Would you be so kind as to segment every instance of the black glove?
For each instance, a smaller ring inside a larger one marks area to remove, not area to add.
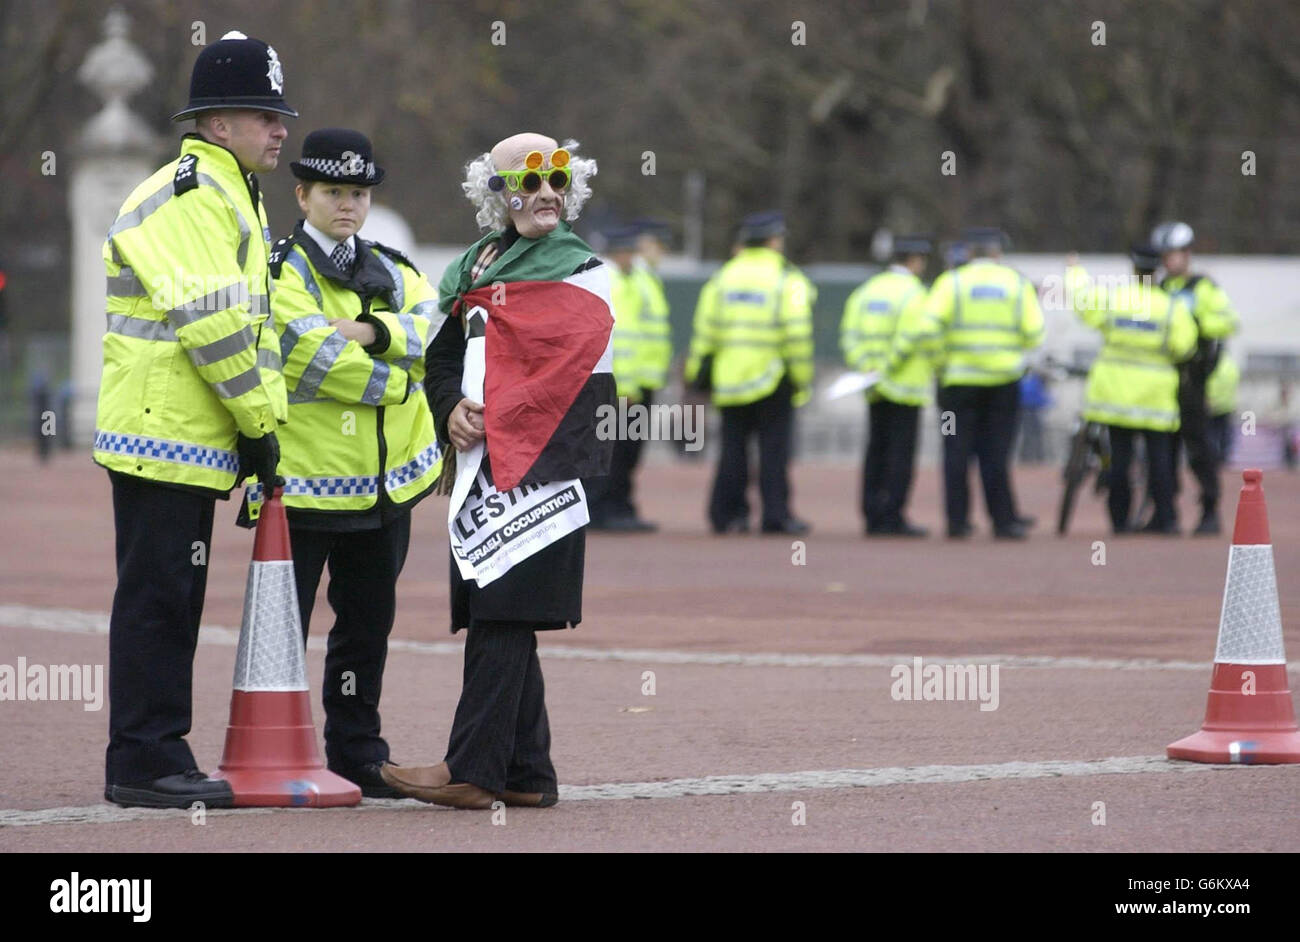
[[[254,474],[263,485],[268,499],[272,496],[273,488],[280,482],[275,475],[280,455],[278,440],[274,432],[270,432],[259,438],[249,438],[239,433],[237,447],[240,465],[237,485],[249,476]]]

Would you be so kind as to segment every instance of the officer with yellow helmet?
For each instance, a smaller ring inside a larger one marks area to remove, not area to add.
[[[793,436],[793,409],[809,399],[813,372],[812,306],[817,293],[810,280],[784,258],[784,216],[777,211],[746,216],[740,235],[743,246],[702,291],[697,306],[691,347],[685,370],[685,381],[711,389],[713,403],[722,412],[722,447],[709,505],[709,520],[715,533],[749,531],[747,443],[756,434],[759,441],[759,474],[763,533],[803,534],[810,526],[792,515],[789,506],[788,464]]]
[[[1137,435],[1144,437],[1149,488],[1154,505],[1154,515],[1143,531],[1171,535],[1178,533],[1174,500],[1174,474],[1173,443],[1180,424],[1178,401],[1178,365],[1194,353],[1197,336],[1196,326],[1184,302],[1153,284],[1154,273],[1160,262],[1159,253],[1149,244],[1132,246],[1133,279],[1109,289],[1089,287],[1083,270],[1075,266],[1066,273],[1074,308],[1084,323],[1100,331],[1104,345],[1089,371],[1083,409],[1084,419],[1107,425],[1112,458],[1108,480],[1108,502],[1113,531],[1118,535],[1130,531],[1131,491],[1129,471]]]
[[[150,807],[229,806],[233,800],[229,784],[205,777],[184,738],[190,729],[193,659],[204,600],[215,503],[248,474],[274,481],[278,458],[277,426],[287,419],[286,393],[280,371],[280,346],[268,314],[269,229],[256,174],[275,169],[287,133],[281,116],[297,117],[283,97],[283,71],[274,47],[232,31],[200,52],[192,72],[189,104],[172,119],[195,119],[195,130],[182,138],[179,154],[128,195],[102,249],[107,275],[107,329],[93,449],[94,461],[109,470],[113,493],[118,580],[112,608],[109,643],[110,709],[105,798],[121,805]]]
[[[868,437],[863,469],[861,505],[868,536],[924,537],[927,531],[908,522],[903,513],[912,483],[920,408],[932,401],[933,361],[939,334],[925,315],[927,292],[921,278],[933,243],[927,236],[905,236],[894,239],[892,264],[857,288],[847,300],[841,325],[841,346],[847,366],[857,371],[880,374],[878,382],[868,393]],[[901,332],[909,338],[910,355],[891,357],[895,336]]]
[[[1019,405],[1019,382],[1026,370],[1026,354],[1042,344],[1045,326],[1035,287],[1021,273],[999,262],[1008,237],[996,228],[978,227],[965,230],[962,239],[971,260],[940,275],[930,290],[926,313],[941,337],[942,367],[938,397],[944,453],[945,505],[949,538],[960,539],[970,536],[968,472],[972,454],[978,458],[985,499],[996,539],[1025,539],[1028,521],[1017,513],[1010,480],[1009,463]],[[898,355],[908,354],[912,346],[904,335]]]
[[[1181,419],[1180,440],[1186,450],[1188,465],[1197,479],[1201,493],[1202,515],[1194,535],[1212,535],[1220,533],[1219,509],[1219,457],[1212,441],[1206,399],[1206,383],[1219,362],[1222,342],[1238,330],[1238,317],[1223,289],[1207,276],[1190,272],[1190,248],[1194,241],[1194,232],[1188,224],[1175,221],[1158,224],[1151,233],[1152,246],[1161,253],[1165,276],[1161,283],[1163,290],[1184,300],[1197,325],[1198,337],[1195,354],[1181,367],[1179,393]],[[1174,462],[1178,463],[1176,443]]]
[[[328,128],[310,132],[303,141],[301,160],[290,163],[303,220],[273,247],[270,266],[275,288],[272,304],[288,391],[290,422],[281,434],[284,495],[293,552],[298,601],[305,640],[323,568],[329,566],[328,601],[337,618],[329,633],[322,690],[326,760],[331,770],[358,784],[367,798],[396,795],[379,774],[390,750],[381,733],[379,706],[388,637],[395,619],[396,586],[409,546],[411,509],[432,490],[443,464],[423,386],[425,348],[446,317],[438,310],[436,292],[414,264],[399,251],[358,237],[370,209],[371,188],[383,182],[385,170],[376,164],[370,140],[356,130]],[[260,500],[260,487],[251,489],[250,501]]]

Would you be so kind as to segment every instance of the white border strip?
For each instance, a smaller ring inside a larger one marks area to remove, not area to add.
[[[539,653],[546,659],[565,660],[756,667],[887,667],[911,663],[915,654],[824,654],[715,652],[665,649],[592,648],[557,644],[542,647]],[[1211,671],[1212,662],[1165,660],[1146,658],[1094,658],[1074,656],[987,654],[924,655],[926,662],[970,664],[989,663],[1011,668],[1032,668],[1148,671]],[[15,605],[0,605],[0,626],[50,631],[106,635],[108,630],[109,613]],[[464,649],[461,642],[427,642],[390,638],[388,650],[433,655],[460,655]],[[231,646],[238,644],[239,629],[205,624],[198,639],[203,643]],[[320,635],[309,638],[308,648],[323,650],[326,642]],[[1290,667],[1291,672],[1300,672],[1299,664]]]
[[[1136,756],[1084,761],[1058,760],[971,765],[939,765],[710,776],[662,781],[559,786],[561,802],[597,800],[654,799],[790,792],[825,789],[864,788],[932,784],[957,784],[980,781],[1033,779],[1118,774],[1152,774],[1209,771],[1229,771],[1253,767],[1248,765],[1214,765],[1170,760],[1162,756]],[[0,828],[57,825],[107,824],[174,819],[190,816],[190,810],[122,808],[106,803],[102,805],[31,810],[0,810]],[[243,809],[210,809],[205,814],[215,816],[333,811],[407,811],[428,810],[430,806],[412,799],[364,799],[361,805],[351,809],[255,808]]]

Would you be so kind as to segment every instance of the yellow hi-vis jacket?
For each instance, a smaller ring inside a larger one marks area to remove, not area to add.
[[[1067,272],[1067,283],[1072,284],[1073,305],[1084,323],[1101,331],[1104,346],[1089,371],[1082,413],[1087,420],[1128,428],[1167,432],[1177,431],[1180,425],[1177,364],[1187,358],[1196,349],[1197,327],[1185,304],[1147,281],[1136,278],[1110,287],[1089,288],[1079,268]]]
[[[711,386],[713,404],[721,407],[753,403],[773,393],[785,375],[794,389],[792,400],[796,406],[808,401],[813,374],[812,306],[817,290],[805,276],[774,249],[752,246],[739,251],[702,290],[695,313],[694,330],[685,376],[687,383],[695,381],[705,357],[712,357]]]
[[[1235,333],[1239,326],[1239,319],[1225,291],[1208,276],[1196,275],[1166,277],[1160,286],[1165,292],[1182,300],[1189,310],[1197,325],[1200,337],[1215,340],[1227,337]]]
[[[1025,354],[1043,343],[1044,322],[1035,287],[1023,275],[1011,268],[988,259],[977,259],[940,275],[931,288],[928,301],[929,314],[942,336],[942,385],[992,386],[1017,382],[1026,370]]]
[[[660,277],[650,266],[638,259],[634,266],[631,277],[640,291],[643,301],[640,311],[640,338],[638,360],[642,388],[654,390],[662,388],[666,383],[672,356],[670,309]]]
[[[856,288],[847,300],[841,325],[840,341],[846,364],[852,369],[864,372],[879,371],[882,379],[867,395],[872,400],[883,398],[896,403],[923,406],[932,399],[933,371],[930,359],[935,352],[938,334],[925,315],[927,292],[920,279],[902,266],[892,266]],[[894,339],[900,330],[910,334],[912,354],[891,359]]]
[[[279,341],[269,320],[268,257],[269,229],[252,174],[245,175],[230,150],[187,134],[178,157],[141,183],[125,201],[102,249],[107,276],[107,331],[103,339],[103,375],[99,394],[93,450],[94,461],[111,470],[156,481],[229,492],[238,472],[237,432],[258,439],[288,419],[285,387],[280,371]]]
[[[1207,405],[1209,414],[1215,417],[1236,411],[1240,371],[1236,363],[1231,357],[1225,354],[1220,356],[1218,363],[1208,378],[1206,388]]]
[[[373,525],[383,494],[394,506],[411,505],[430,491],[441,470],[442,458],[422,384],[427,346],[447,317],[437,307],[437,294],[426,279],[400,252],[357,238],[357,266],[348,282],[302,227],[274,245],[271,267],[275,288],[272,304],[289,393],[290,422],[280,435],[281,457],[278,473],[285,478],[284,503],[298,523],[310,519],[305,511],[355,515]],[[371,349],[346,339],[327,321],[338,318],[358,319],[376,326],[377,342]],[[250,490],[250,506],[260,503],[261,487]],[[356,287],[362,287],[369,300],[365,302]]]

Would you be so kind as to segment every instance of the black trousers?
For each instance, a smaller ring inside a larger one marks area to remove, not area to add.
[[[535,626],[526,623],[473,621],[467,630],[462,691],[453,722],[446,758],[454,782],[469,782],[494,793],[505,791],[556,793],[557,776],[550,759],[550,734],[543,678],[537,652]]]
[[[722,446],[709,506],[709,517],[714,530],[721,530],[734,520],[747,520],[750,508],[746,494],[749,478],[748,441],[756,435],[759,449],[759,486],[762,504],[762,524],[781,525],[790,518],[788,469],[793,435],[793,407],[790,386],[784,379],[772,394],[755,402],[739,406],[720,407],[722,422]]]
[[[1182,446],[1186,451],[1188,465],[1198,482],[1203,512],[1209,514],[1217,512],[1220,491],[1219,484],[1219,463],[1217,451],[1211,437],[1210,421],[1205,400],[1205,381],[1184,374],[1180,381],[1178,398],[1180,410],[1181,424],[1179,436]],[[1175,465],[1178,460],[1175,452]]]
[[[1113,529],[1117,532],[1126,531],[1131,521],[1131,507],[1132,499],[1129,473],[1134,451],[1134,440],[1139,435],[1143,436],[1146,454],[1148,491],[1154,504],[1154,515],[1149,525],[1161,529],[1176,523],[1176,513],[1174,505],[1174,465],[1173,450],[1176,433],[1134,429],[1110,425],[1108,429],[1111,452],[1111,467],[1108,479],[1108,506]]]
[[[592,522],[599,524],[618,517],[634,517],[638,515],[632,499],[633,487],[632,478],[643,451],[644,440],[630,440],[620,437],[614,442],[609,475],[587,479],[582,482],[587,494]],[[640,404],[648,409],[652,403],[652,390],[643,389]],[[647,423],[646,428],[648,435],[649,427]]]
[[[164,486],[122,474],[110,473],[116,533],[117,583],[110,620],[109,649],[109,742],[106,753],[106,781],[109,785],[142,783],[198,766],[185,738],[191,728],[193,663],[205,594],[216,498]]]
[[[327,599],[336,616],[327,641],[321,697],[325,713],[324,734],[327,764],[332,768],[345,768],[361,764],[388,761],[390,748],[382,736],[379,710],[388,639],[395,617],[397,579],[404,565],[410,538],[410,512],[398,515],[379,529],[347,531],[310,530],[290,524],[290,532],[300,613],[305,643],[322,570],[329,563]]]
[[[863,470],[861,508],[868,527],[896,528],[904,523],[903,512],[912,484],[920,407],[896,403],[883,399],[870,402],[868,410],[868,436]]]
[[[1015,382],[996,386],[948,386],[940,388],[938,399],[941,412],[953,412],[952,434],[943,434],[945,498],[948,529],[965,527],[969,522],[969,491],[968,472],[971,456],[977,457],[987,509],[995,529],[999,530],[1009,527],[1017,516],[1010,481],[1009,463],[1019,407],[1019,385]],[[941,433],[944,429],[944,419],[941,413]]]
[[[1210,436],[1216,452],[1216,458],[1220,469],[1230,460],[1233,441],[1233,413],[1229,412],[1210,416]]]

